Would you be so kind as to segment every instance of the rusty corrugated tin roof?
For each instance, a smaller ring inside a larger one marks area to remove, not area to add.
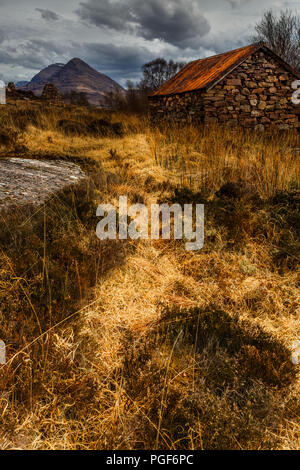
[[[263,44],[251,44],[251,45],[237,49],[221,54],[191,62],[178,73],[164,84],[149,96],[156,96],[176,94],[195,90],[206,89],[214,85],[228,73],[254,53],[262,49],[270,54],[278,60],[291,71],[297,75],[293,70],[266,46]]]

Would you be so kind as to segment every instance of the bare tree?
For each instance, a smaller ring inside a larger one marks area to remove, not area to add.
[[[147,112],[148,108],[147,90],[140,88],[138,84],[134,84],[132,81],[128,80],[126,84],[126,92],[116,90],[106,96],[105,104],[106,106],[115,110],[131,114],[144,114]]]
[[[282,10],[277,16],[272,10],[268,10],[264,14],[260,22],[256,24],[255,30],[257,34],[253,38],[256,43],[261,41],[265,43],[284,60],[297,70],[300,70],[300,18],[298,14],[294,13],[290,10]]]
[[[143,89],[147,89],[149,92],[157,89],[164,83],[171,78],[187,64],[183,62],[175,62],[172,60],[167,61],[162,58],[158,58],[154,60],[145,64],[142,68],[143,76],[141,81],[139,87]]]
[[[158,58],[143,65],[142,69],[143,75],[140,81],[135,84],[130,81],[127,81],[125,93],[115,92],[109,94],[106,98],[106,106],[117,110],[129,113],[144,114],[148,111],[148,95],[155,90],[172,77],[184,67],[187,64],[183,62],[175,62],[172,60],[167,61],[162,58]]]
[[[184,67],[187,64],[183,62],[175,62],[172,60],[167,61],[162,58],[158,58],[143,65],[142,69],[143,75],[140,81],[135,84],[130,81],[127,81],[125,93],[112,93],[107,96],[106,105],[111,108],[130,113],[145,114],[148,109],[148,95],[155,90],[172,77]]]

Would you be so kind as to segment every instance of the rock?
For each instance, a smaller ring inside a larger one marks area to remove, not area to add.
[[[242,86],[240,85],[242,84],[240,79],[228,79],[227,82],[228,85],[238,86]]]
[[[56,86],[51,83],[45,84],[43,91],[41,96],[42,100],[54,103],[61,103],[62,101],[61,97],[56,87]]]
[[[10,205],[33,204],[39,205],[46,201],[51,194],[68,186],[78,182],[86,178],[86,176],[79,166],[73,163],[54,160],[38,160],[18,158],[0,158],[0,207],[6,207]]]
[[[17,91],[15,86],[14,82],[9,82],[6,89],[8,93],[15,93]]]

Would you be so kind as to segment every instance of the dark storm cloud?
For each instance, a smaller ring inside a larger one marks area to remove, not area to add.
[[[272,8],[279,10],[284,7],[296,8],[300,4],[300,0],[239,0],[65,0],[28,0],[24,2],[17,0],[0,0],[0,50],[1,76],[8,80],[20,80],[29,79],[40,69],[52,63],[61,62],[65,63],[73,57],[79,57],[98,70],[125,84],[126,79],[138,80],[142,64],[159,56],[180,61],[189,61],[245,45],[250,42],[254,27],[265,9]]]
[[[50,54],[59,56],[62,55],[69,50],[69,47],[68,47],[60,42],[59,42],[41,39],[32,39],[28,41],[27,40],[26,46],[23,46],[28,50],[39,53],[39,54],[48,56]]]
[[[46,65],[45,60],[41,57],[35,54],[30,52],[23,53],[19,53],[8,52],[4,50],[0,49],[0,61],[3,67],[5,65],[10,65],[14,67],[16,66],[20,66],[30,70],[35,69],[37,70]]]
[[[59,16],[54,12],[50,10],[37,8],[35,10],[39,12],[40,13],[42,18],[48,21],[55,21],[59,19]]]
[[[137,79],[139,75],[141,68],[144,63],[153,59],[156,56],[143,46],[118,46],[114,44],[90,43],[85,43],[81,48],[84,60],[88,62],[94,68],[104,73],[109,75],[116,80]],[[74,49],[76,49],[76,45],[74,44]]]
[[[142,64],[156,57],[156,54],[152,53],[145,47],[139,45],[131,46],[119,46],[114,44],[100,43],[95,42],[91,43],[80,43],[73,41],[66,46],[59,41],[38,39],[30,39],[19,44],[16,47],[8,46],[5,49],[0,47],[0,62],[4,65],[17,66],[32,70],[39,70],[47,66],[52,63],[61,62],[65,63],[74,57],[79,56],[78,51],[80,51],[80,57],[97,70],[110,76],[116,80],[125,82],[128,79],[138,80]]]
[[[249,2],[251,2],[251,0],[227,0],[227,2],[233,7],[231,8],[236,8],[240,6]]]
[[[104,60],[104,63],[108,66],[120,69],[129,68],[135,67],[138,64],[142,64],[143,60],[151,57],[151,53],[146,48],[139,46],[119,46],[112,44],[89,43],[85,45],[85,51],[93,61],[94,60],[99,57],[102,64]]]
[[[199,45],[202,37],[210,31],[210,25],[199,8],[199,3],[195,0],[148,0],[146,3],[139,0],[103,0],[99,2],[96,0],[89,0],[80,4],[77,13],[81,19],[100,27],[107,27],[120,32],[135,32],[138,36],[148,40],[161,39],[168,43],[178,46],[185,47],[191,47]]]
[[[9,65],[22,67],[31,70],[39,70],[54,62],[59,62],[61,57],[68,56],[68,54],[73,53],[72,48],[65,46],[58,42],[40,39],[29,39],[31,40],[24,41],[15,46],[0,47],[0,63],[3,65]]]

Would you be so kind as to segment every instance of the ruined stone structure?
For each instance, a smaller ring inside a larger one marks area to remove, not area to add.
[[[300,128],[298,116],[299,112],[292,100],[293,89],[291,84],[300,77],[293,69],[263,44],[254,44],[249,46],[205,59],[192,62],[150,96],[149,97],[150,119],[152,125],[157,125],[165,121],[175,123],[217,123],[229,125],[240,125],[247,128],[253,128],[261,130],[274,125],[281,129]]]
[[[37,99],[33,93],[31,92],[33,91],[27,91],[16,87],[14,83],[15,82],[9,82],[6,88],[6,97],[8,101],[8,102],[13,101],[23,100],[30,101],[35,100]]]
[[[61,96],[58,91],[55,85],[51,83],[45,84],[43,91],[41,96],[42,100],[47,101],[53,103],[60,104],[62,101]]]
[[[18,92],[15,86],[14,82],[9,82],[6,88],[6,94],[7,98],[11,98],[16,99],[18,96]]]
[[[17,92],[14,82],[9,82],[7,86],[7,92],[13,94],[15,94]]]

